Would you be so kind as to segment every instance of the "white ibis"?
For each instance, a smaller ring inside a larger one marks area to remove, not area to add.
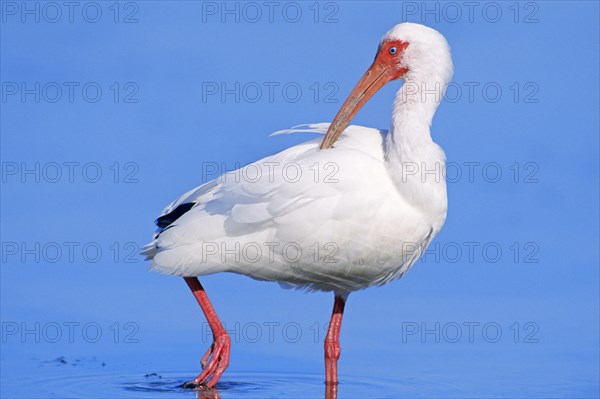
[[[299,144],[197,187],[167,206],[157,221],[158,231],[143,252],[152,261],[151,270],[183,277],[196,298],[212,329],[214,341],[201,360],[203,371],[187,387],[214,387],[229,364],[230,340],[197,276],[223,272],[239,273],[258,280],[275,281],[287,287],[333,292],[335,300],[328,332],[325,341],[325,376],[328,386],[337,387],[337,362],[340,355],[339,335],[345,303],[350,292],[387,283],[402,276],[416,261],[443,226],[447,210],[446,184],[439,172],[444,168],[445,154],[430,136],[430,124],[453,70],[449,46],[442,35],[429,27],[412,23],[402,23],[391,29],[382,39],[373,63],[350,94],[331,124],[308,125],[308,131],[327,132],[321,143],[319,139]],[[405,80],[394,100],[390,132],[348,124],[361,107],[385,84],[398,79]]]

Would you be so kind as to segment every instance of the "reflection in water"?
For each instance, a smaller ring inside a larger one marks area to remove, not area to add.
[[[220,390],[227,394],[226,397],[233,393],[241,393],[243,397],[253,391],[262,392],[273,394],[268,390],[277,387],[283,393],[287,391],[285,381],[279,381],[280,376],[273,375],[272,384],[262,384],[258,383],[253,387],[254,384],[235,382],[220,381],[215,388],[211,388],[201,385],[193,387],[185,383],[178,386],[185,390],[195,390],[197,399],[221,399],[221,395]],[[338,395],[338,384],[329,384],[325,383],[325,399],[337,399]],[[294,376],[290,376],[289,383],[291,397],[295,397],[293,386],[299,383],[294,381]],[[304,395],[308,393],[305,386]]]
[[[221,399],[221,396],[217,387],[213,388],[209,388],[201,386],[198,386],[192,389],[196,390],[198,399]],[[325,399],[337,399],[338,389],[338,384],[329,384],[325,383]],[[183,383],[182,388],[186,385]],[[224,385],[223,383],[219,385]]]
[[[221,399],[221,396],[217,387],[213,388],[209,388],[201,386],[196,386],[198,387],[192,388],[196,390],[198,399]],[[325,399],[337,399],[338,393],[338,383],[331,384],[325,383]],[[184,383],[181,387],[185,387]],[[222,385],[228,385],[226,384],[219,384]]]
[[[210,388],[203,386],[197,386],[193,388],[189,388],[185,383],[180,386],[185,389],[194,389],[197,393],[196,397],[199,399],[221,399],[218,387]],[[338,383],[325,383],[325,399],[337,399],[338,393]],[[226,386],[231,384],[226,384],[220,383],[219,385]]]
[[[197,398],[200,399],[221,399],[221,397],[217,388],[206,388],[198,387],[196,388],[195,388],[197,392]]]

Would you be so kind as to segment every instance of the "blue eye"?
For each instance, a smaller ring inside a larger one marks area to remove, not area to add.
[[[397,50],[397,48],[396,47],[392,47],[389,49],[389,53],[392,55],[396,54]]]

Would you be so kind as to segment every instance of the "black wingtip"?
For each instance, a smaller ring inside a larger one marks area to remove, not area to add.
[[[196,203],[185,203],[179,205],[173,210],[167,214],[160,216],[155,222],[158,227],[162,229],[166,228],[178,219],[184,214],[190,210]]]

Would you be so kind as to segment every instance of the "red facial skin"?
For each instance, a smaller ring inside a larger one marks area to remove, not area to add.
[[[408,71],[408,68],[404,66],[400,66],[404,52],[410,43],[399,40],[387,40],[382,43],[375,58],[374,63],[378,63],[390,69],[390,81],[398,79],[405,75]],[[391,48],[397,48],[394,54],[389,53]]]

